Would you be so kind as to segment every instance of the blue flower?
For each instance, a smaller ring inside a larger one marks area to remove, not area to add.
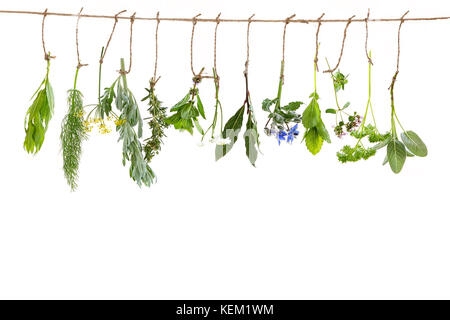
[[[299,132],[297,129],[298,128],[298,124],[295,125],[295,126],[290,129],[287,135],[287,141],[288,143],[292,143],[295,137],[296,138],[298,136]]]
[[[287,134],[284,130],[280,130],[277,135],[278,144],[280,145],[280,144],[282,140],[286,140],[286,138],[285,138]]]

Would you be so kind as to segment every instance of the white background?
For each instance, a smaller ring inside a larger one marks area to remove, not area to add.
[[[41,45],[41,16],[0,14],[1,97],[0,216],[0,298],[183,298],[324,299],[335,298],[450,298],[450,280],[448,186],[450,176],[448,166],[449,73],[448,64],[450,21],[430,22],[406,22],[402,29],[400,72],[396,86],[396,109],[403,124],[421,135],[430,150],[427,158],[409,158],[399,176],[382,166],[384,151],[368,161],[341,165],[335,155],[343,143],[354,142],[350,139],[326,144],[320,154],[312,156],[300,142],[279,147],[274,139],[262,135],[262,152],[255,169],[248,164],[242,139],[225,158],[215,163],[213,146],[198,147],[199,136],[169,130],[161,154],[151,163],[159,182],[150,188],[139,189],[121,163],[121,147],[114,132],[104,137],[94,132],[84,145],[78,192],[70,192],[63,175],[59,139],[61,121],[66,111],[66,91],[72,86],[76,63],[74,18],[48,16],[46,23],[46,45],[57,58],[51,64],[51,79],[56,97],[56,109],[41,152],[35,157],[23,151],[23,120],[32,94],[46,72]],[[293,13],[302,18],[316,18],[324,11],[327,18],[365,17],[370,6],[372,17],[399,17],[409,8],[411,17],[450,15],[448,1],[204,1],[54,1],[2,1],[1,9],[42,10],[77,13],[82,5],[86,14],[113,14],[123,9],[141,16],[154,16],[159,9],[162,17],[191,17],[201,12],[204,17],[246,18],[254,12],[258,18],[285,18]],[[158,96],[169,107],[184,95],[191,84],[189,61],[190,22],[162,22],[160,26],[160,48]],[[254,24],[251,30],[250,87],[261,134],[266,115],[260,108],[262,99],[276,97],[283,24]],[[218,35],[218,70],[221,77],[221,99],[228,119],[244,100],[245,24],[220,24]],[[395,70],[398,23],[370,23],[369,46],[373,55],[373,102],[380,129],[389,130],[389,83]],[[283,101],[307,100],[313,89],[313,61],[316,24],[289,24],[287,33],[286,72]],[[340,99],[362,113],[367,99],[367,62],[364,51],[364,23],[351,24],[340,69],[350,74],[349,83]],[[81,69],[78,83],[87,104],[96,102],[98,56],[109,35],[113,21],[106,19],[82,19],[80,23],[80,50],[82,62],[91,64]],[[154,21],[135,21],[133,68],[128,81],[138,99],[143,97],[154,67]],[[128,22],[121,20],[105,59],[103,87],[115,79],[120,57],[128,58]],[[195,32],[194,68],[212,68],[214,23],[200,23]],[[345,24],[326,24],[321,28],[319,66],[325,70],[325,57],[336,64]],[[332,84],[328,75],[318,74],[318,89],[322,109],[334,106]],[[210,119],[215,88],[209,79],[199,87]],[[334,123],[333,115],[323,115],[328,128]],[[141,114],[146,115],[146,103],[141,103]]]

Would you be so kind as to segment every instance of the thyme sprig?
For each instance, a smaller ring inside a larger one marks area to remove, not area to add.
[[[151,136],[144,140],[144,144],[143,147],[146,161],[150,162],[154,156],[158,154],[161,149],[161,145],[163,144],[162,140],[165,136],[164,130],[168,127],[166,120],[166,112],[167,108],[161,106],[161,102],[157,97],[155,93],[155,83],[153,78],[150,82],[150,86],[148,89],[146,88],[148,95],[141,100],[144,101],[148,100],[148,111],[151,116],[145,120],[148,120],[148,125],[151,131]]]
[[[36,154],[42,147],[47,129],[54,112],[54,96],[52,87],[49,80],[50,59],[47,59],[46,75],[31,99],[34,99],[26,114],[24,124],[26,134],[23,146],[28,153]],[[50,58],[50,51],[48,55]]]
[[[82,93],[77,88],[77,81],[79,69],[77,67],[75,75],[74,85],[73,89],[69,90],[67,101],[69,109],[62,122],[60,138],[61,142],[63,158],[63,168],[65,177],[72,191],[73,191],[77,188],[78,172],[82,150],[82,141],[87,139],[88,135],[86,131],[84,118],[83,97]]]
[[[264,130],[268,136],[275,136],[279,145],[283,141],[292,143],[294,139],[298,136],[299,132],[297,131],[298,125],[302,120],[302,116],[296,112],[304,102],[298,101],[291,102],[281,108],[281,103],[282,87],[284,83],[284,61],[282,61],[278,86],[277,96],[273,99],[265,99],[262,103],[262,109],[269,113],[267,121]],[[274,106],[272,111],[270,108]]]

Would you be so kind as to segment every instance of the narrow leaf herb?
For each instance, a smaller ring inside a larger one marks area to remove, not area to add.
[[[82,150],[82,141],[87,139],[88,136],[86,130],[84,118],[83,99],[83,95],[77,88],[77,82],[79,67],[76,71],[73,89],[69,90],[67,100],[69,109],[62,122],[60,138],[62,147],[63,161],[63,168],[66,180],[73,192],[77,188],[78,172]]]
[[[154,86],[155,82],[150,81],[150,88],[146,90],[148,94],[142,101],[148,100],[148,111],[150,115],[150,118],[148,118],[148,125],[151,131],[151,136],[144,140],[144,145],[143,147],[146,161],[149,162],[153,159],[154,156],[158,154],[161,149],[161,145],[163,144],[162,140],[165,136],[164,130],[169,126],[166,122],[166,108],[161,106],[161,101],[159,101],[156,95]]]
[[[31,99],[35,99],[25,115],[25,134],[24,147],[27,152],[35,154],[40,150],[43,144],[46,132],[54,111],[54,98],[53,91],[49,79],[50,59],[48,59],[46,73],[45,77]],[[49,52],[47,56],[51,56]]]
[[[281,98],[283,82],[284,66],[284,61],[282,61],[279,81],[277,95],[276,99],[265,99],[262,104],[262,109],[269,113],[267,121],[264,130],[268,136],[273,136],[277,139],[279,146],[283,140],[289,143],[292,143],[299,133],[298,129],[298,125],[302,120],[302,116],[296,112],[304,102],[298,101],[291,102],[281,108]],[[271,111],[271,106],[275,107]]]

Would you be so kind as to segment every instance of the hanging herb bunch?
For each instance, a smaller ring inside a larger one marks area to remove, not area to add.
[[[116,107],[120,114],[115,122],[116,126],[116,131],[119,132],[119,141],[122,141],[122,151],[123,157],[122,161],[124,166],[128,160],[130,163],[129,173],[131,178],[140,186],[143,184],[149,187],[155,181],[155,175],[153,171],[145,160],[143,154],[142,146],[139,140],[142,136],[143,125],[143,121],[141,117],[136,99],[128,87],[126,74],[123,57],[120,61],[120,74],[110,87],[106,88],[100,104],[97,110],[100,116],[109,116],[112,111],[112,102],[114,101]],[[134,128],[137,126],[137,134]]]
[[[265,99],[262,104],[262,109],[269,113],[267,122],[264,131],[269,136],[275,136],[280,146],[282,140],[288,143],[292,143],[299,134],[298,125],[302,120],[301,115],[296,112],[304,102],[299,101],[291,102],[281,108],[281,96],[283,83],[284,65],[284,60],[281,63],[280,79],[279,80],[277,97],[273,99]],[[272,105],[274,109],[271,109]]]
[[[369,64],[368,77],[368,99],[364,115],[361,126],[357,130],[350,133],[351,136],[357,139],[356,144],[352,147],[349,145],[344,146],[337,154],[338,160],[343,163],[348,162],[355,162],[362,159],[366,160],[374,155],[378,149],[384,146],[384,141],[390,137],[390,133],[381,134],[378,129],[376,123],[371,100],[371,72],[372,66],[371,57],[371,53],[368,54],[369,59],[368,66]],[[364,146],[362,139],[367,137],[368,143],[379,143],[373,146]],[[369,122],[369,108],[373,124]]]
[[[277,94],[276,98],[272,99],[266,98],[262,103],[262,109],[269,113],[267,121],[264,130],[268,136],[273,136],[277,139],[279,146],[283,140],[291,144],[298,135],[299,135],[298,126],[302,119],[301,115],[296,112],[304,102],[299,101],[291,102],[281,108],[281,101],[282,87],[284,83],[285,52],[285,45],[286,29],[289,22],[296,15],[294,14],[286,19],[284,25],[282,43],[282,59]]]
[[[249,18],[247,30],[247,59],[245,63],[244,77],[245,79],[245,98],[243,104],[236,112],[226,123],[221,134],[223,140],[227,142],[222,145],[216,145],[215,156],[216,161],[225,156],[232,148],[236,142],[243,125],[244,113],[247,112],[247,117],[246,130],[244,134],[245,148],[247,157],[252,165],[255,166],[258,154],[258,150],[260,145],[259,136],[257,129],[257,124],[252,104],[249,90],[248,79],[249,51],[249,35],[250,23],[253,16]]]
[[[357,130],[360,125],[362,121],[362,117],[356,113],[358,112],[349,113],[345,111],[350,105],[350,102],[347,102],[341,107],[338,100],[338,92],[345,89],[345,86],[348,82],[348,75],[345,75],[338,70],[338,71],[330,73],[333,84],[335,101],[336,105],[336,109],[332,108],[327,109],[325,112],[331,114],[335,114],[335,118],[336,124],[334,128],[334,132],[337,137],[341,138],[347,134],[351,134]]]
[[[77,67],[75,77],[73,89],[69,90],[67,101],[69,109],[62,122],[60,138],[62,147],[63,159],[63,168],[65,177],[72,191],[73,191],[77,188],[78,172],[82,149],[82,141],[87,139],[88,136],[85,125],[83,103],[83,95],[77,88],[77,82],[79,67]]]
[[[25,116],[25,134],[24,147],[27,152],[35,154],[41,149],[49,123],[53,115],[54,109],[54,96],[52,87],[49,80],[50,60],[50,52],[46,56],[47,65],[46,74],[43,80],[31,99],[34,99]]]
[[[170,112],[175,112],[166,119],[166,124],[173,125],[175,129],[182,131],[188,131],[192,135],[193,133],[194,125],[198,132],[203,136],[204,132],[198,120],[199,115],[204,119],[206,119],[203,104],[200,98],[198,86],[202,79],[201,74],[204,69],[202,69],[200,73],[193,77],[193,87],[189,89],[188,93],[176,104],[170,108]]]

